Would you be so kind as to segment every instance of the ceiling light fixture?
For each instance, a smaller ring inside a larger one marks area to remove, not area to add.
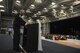
[[[72,4],[75,5],[80,4],[80,1],[78,0],[77,0]]]
[[[28,8],[32,9],[35,9],[35,5],[33,4],[30,4],[32,5]]]
[[[3,0],[0,0],[1,3]]]
[[[21,4],[16,2],[16,5],[21,6]]]
[[[28,9],[27,8],[26,13],[31,13],[30,9]]]
[[[15,10],[13,10],[12,13],[16,14],[19,13]]]
[[[37,14],[35,14],[31,17],[37,17]]]
[[[0,5],[0,8],[4,8],[4,6],[2,5]]]
[[[52,2],[51,5],[55,5],[57,3]]]
[[[34,7],[36,5],[32,4],[30,5]]]
[[[5,12],[5,10],[1,9],[0,12]]]
[[[22,2],[18,0],[15,2],[20,3]]]
[[[67,9],[66,8],[64,5],[61,5],[62,10],[63,9]]]
[[[38,10],[37,15],[41,15],[41,11],[39,11]]]
[[[41,11],[46,12],[48,12],[48,10],[49,9],[45,8]]]
[[[42,3],[42,0],[35,0],[35,2],[40,3]]]
[[[57,7],[57,4],[53,2],[49,5],[49,9],[52,9]]]

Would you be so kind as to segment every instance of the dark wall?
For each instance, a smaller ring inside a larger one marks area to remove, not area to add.
[[[60,21],[50,22],[50,33],[53,34],[61,34],[74,35],[80,34],[80,16],[76,17],[74,17],[69,19],[61,20]]]

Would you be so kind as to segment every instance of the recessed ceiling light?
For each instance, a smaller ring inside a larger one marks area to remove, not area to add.
[[[28,8],[32,9],[35,9],[35,5],[33,4],[30,4],[32,5]]]
[[[3,0],[0,0],[1,3]]]
[[[57,8],[58,7],[57,3],[56,5],[51,5],[50,4],[49,9]]]
[[[15,14],[19,13],[15,10],[13,11],[11,12]]]
[[[0,8],[4,8],[4,6],[2,5],[0,5]]]
[[[41,11],[39,11],[38,10],[37,15],[41,15]]]
[[[18,0],[15,2],[20,3],[22,2]]]
[[[28,9],[27,8],[26,13],[31,13],[30,9]]]
[[[66,8],[64,5],[61,5],[62,10],[63,9],[67,9]]]
[[[46,9],[48,8],[43,8]]]
[[[35,2],[40,3],[42,3],[42,0],[35,0]]]
[[[48,10],[49,9],[45,8],[41,11],[46,12],[48,12]]]
[[[57,4],[53,2],[50,4],[54,5]]]
[[[33,17],[37,17],[37,14],[34,14]]]
[[[36,6],[33,4],[31,4],[31,6]]]
[[[1,12],[5,12],[6,11],[2,9],[1,11],[0,9]]]
[[[19,6],[21,6],[21,4],[19,3],[15,3]]]
[[[80,4],[80,1],[76,1],[72,4],[75,5]]]

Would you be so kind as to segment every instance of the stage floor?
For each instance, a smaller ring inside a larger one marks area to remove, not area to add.
[[[53,40],[53,42],[45,40],[42,40],[43,52],[27,52],[30,53],[80,53],[80,49],[73,47],[68,46],[54,42]],[[1,35],[0,33],[0,53],[16,53],[18,52],[14,52],[12,49],[12,45],[13,45],[12,41],[13,41],[11,36],[7,35]]]
[[[53,40],[47,39],[43,39],[43,40],[55,43],[67,46],[73,47],[79,49],[80,49],[80,45],[75,44],[67,41],[68,40]],[[74,40],[74,42],[75,42],[75,41]]]

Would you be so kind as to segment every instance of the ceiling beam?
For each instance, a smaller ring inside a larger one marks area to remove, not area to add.
[[[50,5],[52,1],[53,0],[45,0],[45,1],[38,5],[37,6],[35,10],[37,11],[35,12],[40,11],[44,8]]]
[[[14,0],[4,0],[5,8],[6,12],[9,14],[13,13],[12,12],[12,9]]]
[[[27,9],[28,9],[31,4],[34,3],[35,0],[26,0],[22,1],[22,6]]]

